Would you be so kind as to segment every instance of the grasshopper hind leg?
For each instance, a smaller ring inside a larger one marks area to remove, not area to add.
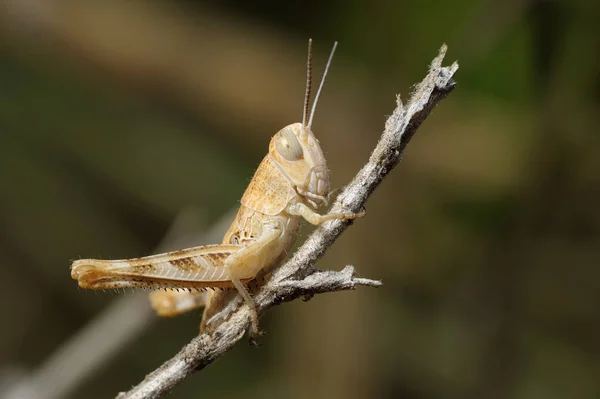
[[[249,307],[251,312],[250,317],[251,324],[249,333],[251,342],[257,337],[261,335],[258,325],[258,314],[255,302],[247,289],[241,281],[243,279],[252,280],[258,275],[271,256],[270,252],[274,243],[280,238],[284,229],[284,223],[279,219],[269,221],[263,225],[261,234],[250,244],[232,254],[225,262],[224,265],[228,272],[231,283],[237,290]]]
[[[206,305],[208,292],[181,292],[169,290],[170,291],[153,291],[149,296],[150,304],[157,314],[162,317],[173,317],[192,310]]]
[[[263,334],[258,327],[258,314],[256,309],[256,305],[249,292],[240,280],[231,278],[231,280],[235,288],[232,290],[226,290],[215,292],[210,298],[205,308],[200,329],[201,332],[211,332],[230,317],[233,312],[244,302],[249,306],[250,310],[251,325],[249,331],[249,336],[250,342],[255,344],[255,339]]]
[[[246,288],[241,282],[238,278],[232,278],[232,282],[235,287],[238,291],[250,309],[251,315],[250,313],[251,320],[250,337],[251,341],[255,338],[261,336],[262,334],[258,327],[258,315],[255,302]]]
[[[211,332],[230,317],[233,312],[243,303],[243,298],[240,297],[235,289],[229,289],[212,292],[203,313],[202,321],[200,327],[200,332]]]
[[[244,303],[245,299],[239,294],[237,289],[233,288],[210,292],[204,312],[200,328],[200,332],[209,332],[213,330],[226,320]],[[267,281],[271,275],[270,271],[261,270],[257,275],[255,279],[248,282],[247,289],[251,296],[256,294],[259,290]]]

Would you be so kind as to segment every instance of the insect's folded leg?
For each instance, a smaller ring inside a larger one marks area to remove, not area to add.
[[[205,306],[208,300],[209,292],[182,292],[168,290],[170,291],[155,291],[149,294],[149,299],[152,307],[160,317],[173,317],[197,308]]]
[[[228,319],[233,312],[243,303],[241,298],[236,290],[230,289],[228,290],[219,290],[214,292],[210,292],[207,297],[207,302],[205,306],[200,329],[201,332],[211,331],[218,327],[221,323]]]
[[[78,280],[80,288],[93,289],[130,288],[189,290],[201,290],[207,287],[215,287],[230,286],[228,271],[223,266],[226,259],[242,247],[238,245],[231,245],[219,244],[196,247],[164,254],[154,255],[146,257],[120,260],[79,259],[73,262],[71,269],[72,278]]]
[[[341,219],[349,220],[359,218],[365,216],[365,212],[364,210],[358,213],[347,212],[331,213],[324,215],[319,214],[310,208],[304,203],[299,202],[297,203],[292,203],[287,206],[286,210],[289,214],[303,217],[305,220],[314,225],[318,225],[328,220]]]
[[[283,228],[282,223],[276,219],[264,224],[261,235],[252,243],[236,252],[226,259],[224,266],[228,271],[232,283],[249,307],[251,312],[251,327],[250,332],[251,338],[261,335],[258,326],[258,315],[255,302],[241,280],[255,277],[262,268],[267,264],[271,262],[273,257],[279,256],[279,253],[273,254],[273,246],[276,246],[283,232]]]

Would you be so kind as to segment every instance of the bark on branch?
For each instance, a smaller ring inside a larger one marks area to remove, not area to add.
[[[444,44],[438,55],[431,63],[428,75],[416,87],[408,103],[404,105],[398,96],[397,106],[387,121],[382,135],[368,162],[339,196],[333,205],[331,211],[346,211],[357,212],[361,210],[369,196],[400,160],[404,149],[415,132],[437,103],[452,91],[455,86],[453,76],[459,67],[456,62],[449,67],[441,67],[447,48]],[[341,220],[333,220],[322,225],[313,232],[291,259],[274,272],[268,283],[260,289],[255,298],[259,314],[280,303],[320,293],[354,289],[359,285],[378,287],[382,283],[378,281],[354,277],[354,267],[348,266],[341,271],[317,271],[315,263],[352,222]],[[230,349],[242,338],[250,324],[250,313],[246,304],[242,306],[210,334],[205,333],[196,337],[171,359],[150,374],[140,383],[129,391],[120,393],[118,399],[158,398],[169,392],[172,388],[194,372],[202,369]]]

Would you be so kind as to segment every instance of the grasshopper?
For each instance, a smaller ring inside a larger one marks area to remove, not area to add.
[[[328,206],[329,182],[329,171],[319,143],[311,129],[317,102],[336,48],[336,41],[331,52],[310,112],[309,108],[312,79],[312,40],[308,41],[307,76],[302,123],[291,124],[278,131],[271,139],[268,153],[261,162],[241,199],[241,205],[221,244],[201,246],[145,257],[122,260],[81,259],[72,262],[71,275],[83,289],[145,288],[165,290],[151,293],[151,304],[160,316],[172,316],[205,305],[201,330],[225,318],[240,303],[239,294],[251,310],[250,337],[260,335],[255,303],[246,287],[253,280],[258,284],[276,267],[281,263],[294,242],[302,218],[315,226],[332,219],[352,219],[364,216],[364,212],[356,213],[345,212],[322,215],[316,212],[322,206]],[[206,288],[230,289],[206,292]]]

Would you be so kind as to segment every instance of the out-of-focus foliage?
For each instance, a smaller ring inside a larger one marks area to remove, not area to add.
[[[30,373],[117,296],[79,291],[69,275],[69,261],[79,257],[123,258],[151,253],[181,209],[198,208],[207,227],[236,204],[275,131],[301,118],[306,40],[314,38],[315,70],[318,76],[333,40],[341,41],[313,124],[332,170],[334,186],[344,186],[367,158],[399,93],[406,98],[443,42],[449,44],[448,62],[459,59],[458,88],[426,121],[407,149],[404,161],[368,202],[368,216],[354,224],[320,263],[320,268],[339,268],[352,262],[363,276],[384,279],[382,289],[320,296],[307,303],[294,303],[272,310],[261,322],[268,332],[259,351],[239,344],[232,352],[176,389],[171,397],[458,398],[600,398],[600,168],[598,122],[600,75],[598,9],[589,1],[485,1],[273,2],[90,2],[5,0],[0,7],[0,164],[3,188],[0,192],[0,306],[5,326],[0,332],[1,386],[10,385],[10,375]],[[155,323],[101,370],[81,383],[70,397],[105,398],[129,387],[173,354],[196,333],[200,318],[199,312]]]

